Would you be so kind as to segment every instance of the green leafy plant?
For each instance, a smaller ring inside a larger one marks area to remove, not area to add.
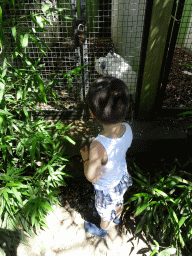
[[[191,173],[184,171],[184,168],[188,165],[192,163],[192,159],[190,157],[188,162],[182,166],[179,162],[177,158],[175,158],[174,166],[165,165],[155,170],[152,175],[148,171],[143,172],[134,162],[130,168],[133,178],[137,183],[133,192],[129,192],[130,199],[124,204],[129,206],[125,209],[127,210],[131,207],[134,211],[134,216],[139,222],[136,228],[136,234],[145,229],[147,233],[158,234],[161,242],[168,241],[173,248],[185,247],[188,251],[190,247],[190,241],[192,237],[192,228],[191,207],[192,197],[191,193],[192,187],[192,182],[190,181],[192,177]]]
[[[160,251],[162,252],[159,252],[160,247],[162,248],[164,247],[161,247],[157,241],[152,238],[153,241],[155,245],[155,250],[154,248],[153,252],[149,255],[152,256],[158,253],[158,256],[170,256],[175,254],[176,253],[176,249],[174,247],[166,248]]]
[[[79,67],[76,68],[67,73],[63,73],[63,77],[66,78],[67,78],[68,82],[68,89],[69,89],[71,88],[73,84],[72,85],[73,77],[74,76],[82,76],[81,72],[80,74],[79,72],[91,64],[89,64]]]
[[[189,107],[189,110],[182,113],[178,114],[178,116],[185,115],[192,115],[192,111]],[[192,128],[192,123],[189,127],[188,125],[188,128]]]
[[[47,103],[49,97],[57,98],[52,89],[55,80],[46,81],[46,86],[41,74],[44,64],[40,64],[41,56],[37,59],[31,59],[28,54],[27,47],[31,41],[41,50],[42,54],[46,55],[42,45],[50,50],[44,41],[37,36],[37,32],[45,31],[44,24],[49,22],[39,14],[31,14],[27,15],[34,24],[33,29],[28,26],[25,31],[21,29],[17,21],[26,17],[20,17],[17,19],[3,19],[3,12],[0,6],[0,60],[2,64],[0,67],[0,221],[1,229],[14,230],[22,229],[32,236],[35,229],[37,232],[42,226],[47,227],[45,218],[49,210],[53,211],[52,206],[56,203],[60,204],[57,198],[60,186],[67,186],[64,177],[72,177],[64,171],[66,164],[69,163],[69,155],[63,156],[66,151],[65,145],[68,140],[72,145],[76,143],[66,135],[66,131],[71,128],[72,123],[67,126],[61,125],[61,120],[55,123],[50,124],[42,118],[33,120],[33,111],[42,112],[37,105],[42,102]],[[61,8],[53,9],[47,3],[41,7],[43,13],[47,12],[48,16],[51,12],[59,13],[64,11]],[[5,31],[11,33],[15,42],[11,47],[11,53],[8,49],[9,42],[6,41]],[[11,9],[16,6],[15,1],[0,1],[0,3],[9,4]],[[18,1],[17,4],[22,4],[22,1]],[[78,72],[78,67],[73,73]],[[67,15],[65,19],[71,19]]]
[[[180,66],[192,67],[192,65],[190,64],[183,64]]]

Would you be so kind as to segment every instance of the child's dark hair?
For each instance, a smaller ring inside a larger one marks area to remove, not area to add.
[[[121,80],[114,77],[108,76],[102,76],[94,81],[91,85],[88,92],[87,96],[87,100],[88,106],[92,112],[95,116],[97,120],[104,124],[115,124],[124,120],[126,116],[128,110],[129,104],[129,93],[128,86]]]

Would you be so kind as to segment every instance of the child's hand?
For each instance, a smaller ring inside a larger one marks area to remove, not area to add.
[[[87,160],[89,157],[89,152],[88,147],[86,144],[84,147],[80,149],[80,151],[83,161]]]

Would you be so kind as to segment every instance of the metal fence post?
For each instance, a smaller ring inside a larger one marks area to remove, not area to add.
[[[174,2],[174,0],[162,1],[154,0],[152,12],[151,24],[150,29],[148,44],[146,56],[143,79],[142,83],[140,99],[138,113],[138,119],[150,119],[154,117],[154,109],[160,74],[161,68],[166,42],[167,34],[171,17],[172,10]]]
[[[78,26],[79,21],[81,18],[81,14],[79,11],[77,14],[77,1],[81,1],[79,0],[73,0],[71,1],[72,5],[72,14],[74,19],[74,23],[75,41],[75,47],[76,63],[76,67],[80,67],[81,65],[81,55],[79,42],[78,35]],[[80,96],[81,101],[83,101],[83,92],[82,81],[82,77],[80,76],[77,77],[77,81],[79,85],[80,87],[81,85]]]
[[[87,38],[87,32],[86,15],[86,4],[85,0],[81,0],[82,19],[84,20],[84,28],[83,35],[84,37],[82,41],[82,49],[83,57],[82,55],[83,61],[83,65],[87,65],[88,63],[88,55]],[[85,96],[87,95],[89,87],[88,72],[88,67],[87,67],[83,69],[84,79],[84,86]]]
[[[160,83],[158,89],[157,94],[158,96],[156,100],[156,106],[155,108],[157,112],[158,115],[162,109],[163,100],[166,88],[170,70],[172,62],[174,52],[180,25],[181,21],[182,14],[185,2],[185,0],[180,0],[177,5],[176,10],[176,14],[174,13],[172,13],[171,20],[173,27],[171,26],[170,30],[170,34],[168,36],[168,45],[166,49],[165,50],[165,60],[162,66],[162,79],[158,82]],[[161,88],[160,89],[160,84],[162,84]],[[176,1],[175,4],[176,6]],[[168,54],[167,52],[168,49]]]

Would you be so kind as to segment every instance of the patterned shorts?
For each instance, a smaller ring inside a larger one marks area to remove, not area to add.
[[[94,189],[95,195],[95,206],[98,213],[103,220],[108,222],[114,220],[116,216],[116,208],[122,205],[124,201],[123,197],[128,188],[132,185],[133,182],[131,176],[127,173],[125,174],[124,174],[120,182],[115,187],[108,189],[104,190],[100,190]]]

